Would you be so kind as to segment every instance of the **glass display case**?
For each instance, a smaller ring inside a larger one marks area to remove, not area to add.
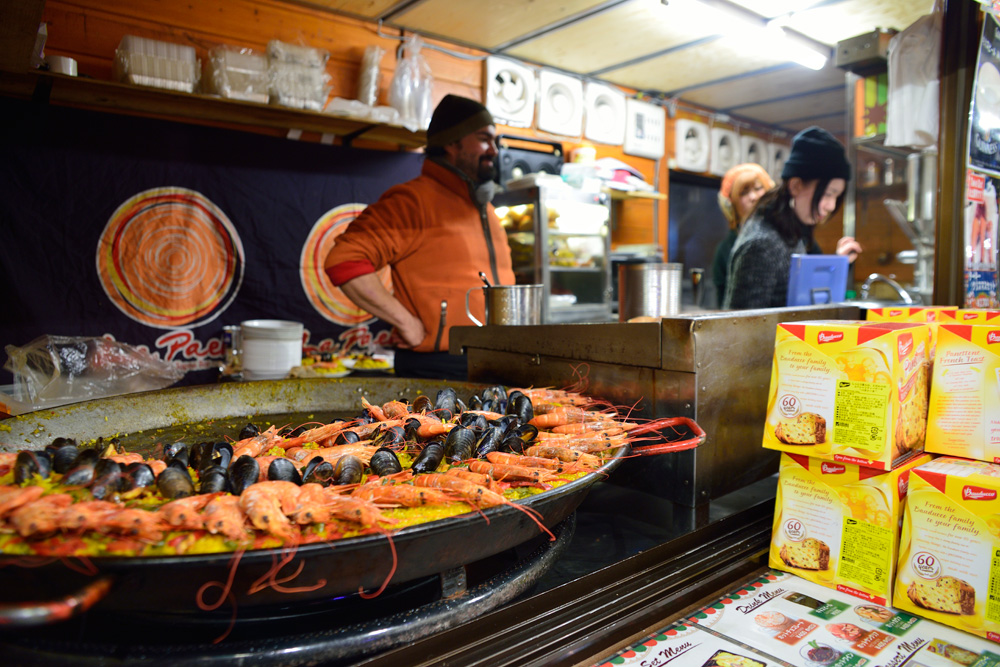
[[[508,237],[517,284],[543,284],[546,292],[542,315],[544,323],[612,321],[609,228],[610,210],[606,195],[602,193],[584,192],[556,180],[505,191],[497,195],[493,202]]]

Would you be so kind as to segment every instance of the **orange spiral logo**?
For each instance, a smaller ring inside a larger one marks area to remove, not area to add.
[[[241,242],[231,222],[219,208],[200,193],[182,188],[172,187],[146,190],[126,201],[111,216],[99,240],[96,259],[97,272],[104,291],[117,308],[134,320],[156,328],[195,327],[211,321],[220,315],[234,299],[242,282],[244,267],[244,255]]]
[[[355,326],[375,319],[371,314],[355,305],[338,287],[334,286],[324,271],[324,260],[335,244],[335,238],[345,231],[348,225],[366,208],[366,204],[351,203],[338,206],[325,213],[314,225],[304,245],[300,260],[302,287],[309,301],[318,313],[331,322],[347,326]],[[390,268],[385,267],[376,272],[385,288],[391,292]]]

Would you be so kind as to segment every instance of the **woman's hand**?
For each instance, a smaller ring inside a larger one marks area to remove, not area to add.
[[[853,263],[857,257],[863,250],[860,244],[852,237],[843,237],[837,242],[836,253],[838,255],[847,256],[850,263]]]

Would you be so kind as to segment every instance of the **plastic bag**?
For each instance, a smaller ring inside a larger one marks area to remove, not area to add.
[[[365,50],[360,69],[357,100],[366,106],[373,107],[377,102],[381,77],[380,64],[385,52],[384,48],[374,45],[368,45]]]
[[[103,338],[44,335],[23,347],[5,346],[8,358],[4,368],[14,374],[16,390],[22,401],[29,401],[35,408],[46,407],[134,392],[162,389],[180,380],[186,373],[179,365],[157,358],[146,349]]]
[[[409,130],[414,131],[425,129],[429,126],[432,112],[432,102],[433,77],[429,66],[420,52],[423,45],[422,39],[415,35],[410,35],[405,42],[403,59],[399,62],[390,85],[389,102],[400,113],[400,123]]]

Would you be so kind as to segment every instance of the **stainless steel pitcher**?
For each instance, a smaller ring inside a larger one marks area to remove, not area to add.
[[[466,311],[469,318],[478,326],[485,326],[471,312],[469,298],[474,289],[483,289],[485,304],[485,325],[541,325],[542,313],[542,301],[544,294],[544,286],[540,284],[527,284],[525,285],[510,285],[470,288],[466,295]]]
[[[683,265],[679,263],[624,264],[619,266],[619,319],[623,322],[638,316],[648,316],[659,317],[677,315],[680,310]]]

